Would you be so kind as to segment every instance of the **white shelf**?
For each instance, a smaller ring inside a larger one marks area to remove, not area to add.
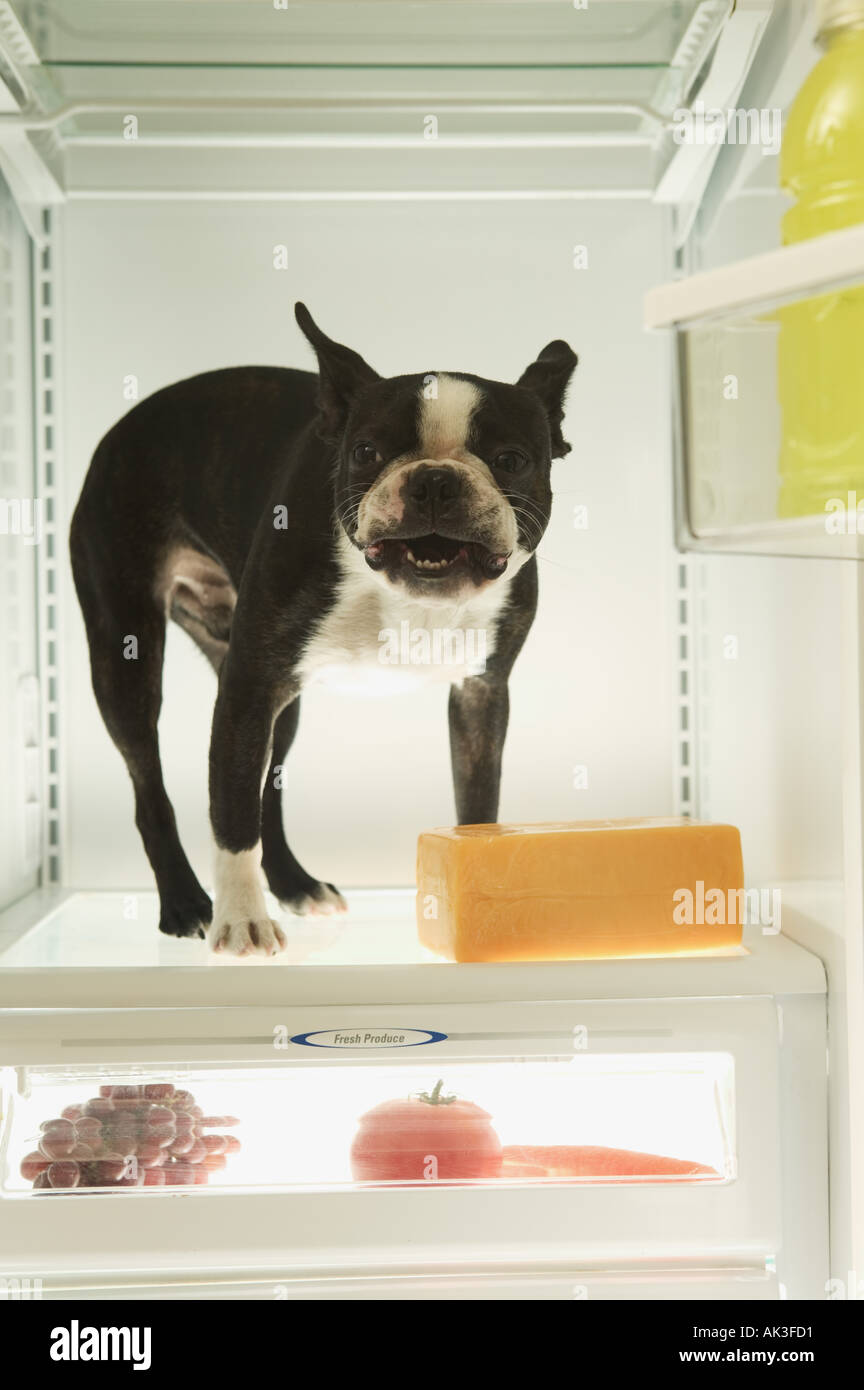
[[[864,224],[830,233],[662,285],[649,291],[644,299],[644,322],[647,329],[687,329],[710,321],[738,316],[766,314],[779,305],[859,283],[864,281]]]
[[[228,961],[209,952],[204,941],[179,941],[158,934],[156,894],[137,893],[138,920],[125,920],[123,893],[34,894],[0,915],[0,1007],[23,1006],[33,1009],[264,1006],[278,1004],[349,1005],[560,1000],[726,997],[770,993],[823,993],[825,985],[821,963],[785,937],[746,932],[746,949],[666,957],[580,961],[464,965],[442,962],[419,946],[414,915],[414,891],[404,890],[348,892],[349,914],[336,926],[282,918],[290,942],[287,952],[272,960]],[[784,893],[784,913],[794,898],[794,891]]]
[[[793,558],[864,560],[864,534],[853,530],[848,534],[830,534],[826,528],[826,517],[818,515],[806,518],[745,523],[723,530],[701,530],[693,534],[682,526],[677,538],[680,549],[692,549],[704,553],[757,555]]]

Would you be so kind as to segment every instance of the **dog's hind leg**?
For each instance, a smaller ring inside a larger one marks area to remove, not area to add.
[[[344,902],[334,885],[316,880],[300,865],[286,842],[282,817],[281,794],[284,760],[294,740],[299,722],[300,700],[298,696],[282,710],[274,723],[270,766],[262,789],[262,866],[270,889],[283,905],[298,914],[344,910]]]
[[[93,689],[108,732],[124,758],[134,787],[136,824],[155,875],[160,899],[160,931],[173,936],[202,936],[211,918],[211,902],[191,867],[179,841],[174,812],[165,788],[160,757],[157,726],[162,697],[162,673],[166,620],[155,599],[145,596],[124,596],[121,616],[117,599],[107,584],[97,592],[78,568],[75,576],[89,640]]]

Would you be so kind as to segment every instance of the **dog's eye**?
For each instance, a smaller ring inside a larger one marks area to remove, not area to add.
[[[369,465],[379,464],[383,461],[381,456],[376,449],[374,445],[368,442],[360,442],[354,446],[352,453],[353,461],[358,464]]]
[[[528,465],[528,458],[523,454],[514,450],[500,452],[495,458],[493,466],[506,472],[515,473],[523,471]]]

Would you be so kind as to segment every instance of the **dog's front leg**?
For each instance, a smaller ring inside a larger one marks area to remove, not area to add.
[[[286,940],[279,926],[268,915],[261,877],[261,789],[269,753],[274,719],[285,701],[262,682],[229,651],[221,673],[220,688],[215,708],[210,749],[210,814],[216,846],[214,874],[214,912],[208,936],[211,949],[241,956],[257,953],[271,956],[285,948]]]
[[[451,687],[449,706],[450,747],[457,815],[459,824],[491,823],[497,820],[502,756],[509,714],[509,698],[506,678],[495,673],[467,677],[460,685]]]

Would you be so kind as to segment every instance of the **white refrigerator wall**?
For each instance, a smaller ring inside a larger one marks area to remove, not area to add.
[[[540,551],[541,609],[513,678],[511,727],[505,754],[501,819],[537,820],[668,814],[673,810],[675,709],[667,341],[641,331],[642,291],[669,275],[667,212],[637,198],[631,201],[387,201],[343,202],[71,201],[62,215],[62,336],[65,371],[62,530],[66,529],[91,453],[102,434],[125,412],[124,381],[135,376],[141,397],[179,378],[226,365],[260,362],[312,368],[312,354],[293,322],[292,303],[302,297],[327,333],[357,349],[382,373],[452,368],[513,381],[550,338],[567,337],[580,357],[565,426],[574,452],[554,465],[555,514]],[[317,689],[304,697],[299,736],[290,757],[284,801],[288,839],[311,872],[346,885],[398,885],[412,882],[417,832],[453,820],[446,724],[446,685],[415,694],[364,700]],[[131,789],[120,757],[107,738],[91,693],[83,628],[68,575],[63,641],[64,879],[70,886],[133,887],[149,884],[149,870],[133,824]],[[207,742],[216,681],[187,636],[175,629],[169,637],[161,734],[166,779],[188,853],[206,881],[210,867],[206,790]],[[288,270],[274,270],[274,248],[286,247]],[[586,248],[588,268],[574,268],[574,247]]]
[[[709,555],[693,558],[693,588],[701,633],[697,660],[700,670],[696,723],[698,733],[699,811],[713,819],[730,819],[741,827],[748,878],[757,883],[810,880],[838,886],[843,876],[842,780],[844,753],[844,634],[848,613],[848,586],[855,568],[844,561]],[[749,191],[727,204],[707,237],[698,245],[699,261],[692,269],[707,269],[774,248],[780,243],[780,221],[787,204],[777,188],[776,160],[764,160]],[[728,410],[747,409],[748,382],[742,380]],[[822,955],[818,942],[809,946]]]
[[[0,177],[0,741],[4,750],[0,785],[0,907],[16,899],[37,885],[44,786],[40,711],[37,680],[37,548],[43,541],[44,497],[38,499],[33,468],[32,427],[33,420],[31,306],[29,283],[30,248],[26,231],[4,181]]]

